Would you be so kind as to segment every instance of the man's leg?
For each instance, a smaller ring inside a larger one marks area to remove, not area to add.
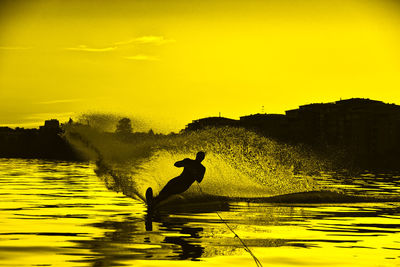
[[[154,199],[156,204],[162,201],[175,194],[179,194],[182,193],[188,189],[188,187],[184,184],[182,184],[182,181],[177,177],[175,178],[171,179],[164,188],[160,191],[159,195],[155,198]]]

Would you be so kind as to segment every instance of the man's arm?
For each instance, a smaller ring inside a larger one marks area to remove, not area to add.
[[[174,166],[177,167],[184,167],[186,165],[187,159],[186,157],[186,159],[179,161],[175,162]]]
[[[204,166],[202,172],[196,180],[199,184],[202,180],[203,180],[205,172],[205,168]]]

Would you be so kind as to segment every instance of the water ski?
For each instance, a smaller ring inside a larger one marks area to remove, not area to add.
[[[148,210],[152,210],[153,204],[153,191],[151,187],[149,187],[146,191],[146,201],[148,208]]]

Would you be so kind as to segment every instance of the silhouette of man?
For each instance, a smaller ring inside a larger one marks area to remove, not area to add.
[[[181,161],[176,162],[174,165],[176,167],[182,167],[184,168],[182,172],[179,176],[174,178],[169,181],[156,198],[154,198],[154,203],[156,204],[162,201],[175,194],[179,194],[185,192],[196,180],[199,184],[203,179],[206,169],[201,163],[205,157],[205,153],[201,151],[196,154],[196,159],[194,160],[187,158]]]

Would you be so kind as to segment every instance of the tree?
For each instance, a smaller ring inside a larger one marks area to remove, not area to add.
[[[132,133],[132,129],[131,120],[128,118],[123,118],[119,120],[116,127],[116,133],[123,134],[128,134]]]

